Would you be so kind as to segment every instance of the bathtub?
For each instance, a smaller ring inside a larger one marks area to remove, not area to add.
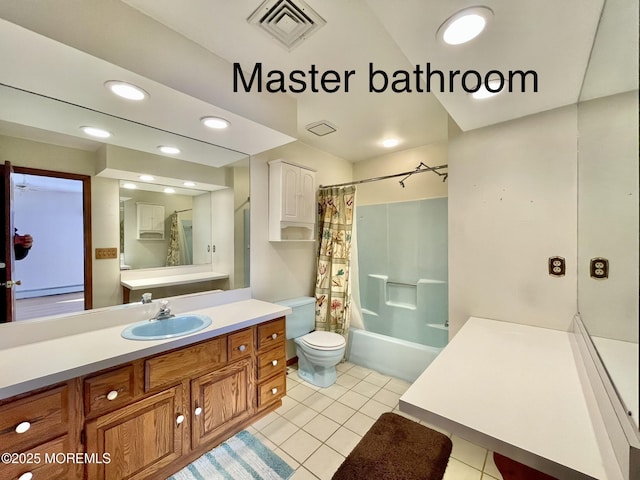
[[[426,368],[442,350],[442,348],[424,345],[360,329],[353,328],[349,329],[349,339],[347,353],[347,361],[412,383]]]

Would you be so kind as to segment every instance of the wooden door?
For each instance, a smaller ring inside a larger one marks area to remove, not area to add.
[[[88,478],[94,480],[131,480],[147,478],[153,478],[153,474],[166,466],[181,456],[183,452],[183,429],[187,427],[187,414],[183,410],[183,386],[179,385],[98,418],[86,424],[87,452],[101,458],[108,453],[109,463],[92,462],[87,465]]]
[[[247,419],[253,413],[254,397],[254,378],[251,358],[246,358],[208,374],[202,376],[192,381],[191,394],[193,420],[191,425],[192,437],[192,448],[196,448],[217,438],[236,425]]]
[[[13,273],[15,265],[14,242],[14,228],[12,204],[13,200],[13,194],[12,175],[13,169],[10,162],[6,162],[1,166],[3,175],[2,187],[3,208],[1,209],[2,221],[4,232],[4,241],[0,247],[0,288],[5,291],[0,293],[0,323],[13,321],[15,316],[15,291],[13,287]]]

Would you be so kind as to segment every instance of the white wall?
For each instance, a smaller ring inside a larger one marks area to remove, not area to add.
[[[251,281],[252,295],[256,298],[267,301],[275,301],[302,296],[312,296],[315,288],[316,260],[315,242],[268,242],[268,161],[278,159],[289,160],[308,167],[317,170],[316,179],[318,185],[348,182],[352,180],[352,164],[342,159],[309,146],[301,142],[295,142],[251,157]]]
[[[450,336],[454,335],[471,315],[563,330],[568,330],[577,308],[577,114],[575,105],[460,134],[449,139],[449,280]],[[549,276],[547,272],[548,257],[558,255],[567,259],[567,274],[559,278]]]

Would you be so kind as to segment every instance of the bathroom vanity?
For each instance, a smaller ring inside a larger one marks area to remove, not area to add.
[[[0,376],[0,451],[13,453],[0,464],[0,477],[10,479],[132,479],[165,478],[280,405],[286,390],[285,316],[288,308],[251,299],[197,309],[193,313],[211,316],[212,326],[192,335],[157,341],[136,341],[123,339],[119,334],[144,307],[140,305],[113,311],[110,325],[106,313],[93,321],[99,328],[0,350],[0,359],[7,365],[17,365],[17,358],[22,358],[20,371],[4,371]],[[187,296],[202,304],[204,296]],[[25,325],[15,324],[16,331]]]

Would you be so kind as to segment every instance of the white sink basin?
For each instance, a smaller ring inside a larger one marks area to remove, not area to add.
[[[155,340],[173,338],[197,332],[211,325],[212,321],[210,317],[203,315],[186,314],[172,317],[161,320],[145,320],[129,326],[122,331],[121,337],[132,340]]]

